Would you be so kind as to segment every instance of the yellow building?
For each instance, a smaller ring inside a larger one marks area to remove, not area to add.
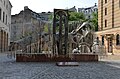
[[[120,0],[98,0],[98,24],[99,30],[100,31],[96,32],[96,34],[100,41],[102,45],[102,47],[103,45],[105,49],[108,55],[108,53],[115,54],[119,54],[120,52]]]

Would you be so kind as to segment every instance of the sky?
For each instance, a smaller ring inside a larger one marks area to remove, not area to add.
[[[24,9],[24,6],[27,6],[32,10],[38,13],[42,12],[46,12],[51,11],[52,13],[54,8],[57,9],[67,9],[68,7],[68,9],[74,6],[76,6],[77,10],[78,8],[89,7],[90,7],[94,5],[96,4],[94,3],[98,3],[98,0],[10,0],[11,3],[13,7],[12,8],[12,15],[17,14],[22,10]]]

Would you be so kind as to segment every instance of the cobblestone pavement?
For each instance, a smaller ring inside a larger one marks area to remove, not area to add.
[[[20,62],[22,63],[18,62],[14,62],[16,61],[14,59],[10,59],[5,55],[1,55],[0,53],[0,79],[120,79],[120,61],[108,61],[92,62],[81,62],[80,61],[79,66],[75,67],[59,67],[54,64],[56,63],[44,63],[32,62],[26,63]]]

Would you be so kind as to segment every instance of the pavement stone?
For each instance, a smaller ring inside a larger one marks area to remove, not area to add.
[[[2,54],[2,56],[0,53],[0,79],[120,79],[120,61],[107,61],[91,62],[79,62],[79,66],[71,67],[59,67],[54,64],[56,63],[47,63],[43,62],[45,63],[35,62],[15,62],[15,60],[13,57],[12,59],[8,58],[6,54]]]

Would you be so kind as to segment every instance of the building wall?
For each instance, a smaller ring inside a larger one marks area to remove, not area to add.
[[[104,36],[104,45],[102,46],[105,46],[106,51],[108,54],[109,42],[110,44],[109,40],[112,39],[112,44],[111,42],[112,46],[112,52],[110,53],[115,54],[116,54],[120,53],[120,43],[117,45],[117,40],[118,40],[120,41],[120,38],[117,39],[117,34],[119,34],[120,36],[120,17],[119,19],[120,15],[120,0],[106,0],[107,1],[105,4],[105,0],[99,0],[98,1],[98,20],[99,30],[100,31],[96,32],[97,37],[99,37],[99,39],[102,43],[102,36]],[[105,7],[107,9],[106,16],[105,13]],[[105,25],[105,20],[107,20],[106,24]]]
[[[105,3],[105,0],[99,0],[98,3],[99,4],[98,7],[98,15],[99,21],[98,19],[99,23],[98,21],[99,24],[98,24],[100,28],[102,25],[101,24],[103,23],[103,30],[112,29],[110,28],[119,27],[120,25],[120,21],[119,23],[120,19],[120,18],[117,17],[120,17],[120,13],[119,15],[120,11],[120,1],[118,0],[107,0],[107,3]],[[107,8],[107,15],[105,15],[105,8]],[[105,27],[105,20],[107,20],[107,27]]]
[[[12,18],[11,33],[11,42],[14,42],[19,40],[23,38],[28,36],[34,32],[38,33],[40,29],[41,25],[40,17],[38,13],[34,12],[31,10],[26,6],[25,5],[23,12],[22,10],[19,14],[13,15],[12,14]]]
[[[22,10],[19,14],[13,15],[12,16],[11,32],[11,43],[10,50],[24,50],[21,52],[26,52],[24,53],[29,52],[29,53],[32,52],[36,52],[36,49],[37,51],[40,47],[41,44],[41,47],[43,42],[40,42],[41,38],[43,38],[42,35],[44,35],[45,31],[44,33],[44,28],[47,27],[46,23],[47,24],[50,24],[49,23],[48,19],[41,19],[41,17],[48,18],[51,13],[50,14],[48,13],[43,13],[43,15],[41,15],[33,11],[26,6],[25,5],[24,10]],[[48,26],[49,27],[49,25]]]
[[[38,14],[40,15],[40,18],[41,20],[45,21],[49,21],[50,17],[52,16],[52,12],[47,12],[49,13],[43,12]]]
[[[11,10],[12,6],[9,0],[0,0],[0,7],[1,11],[0,15],[1,13],[0,17],[1,15],[0,24],[0,52],[4,52],[4,51],[8,50],[8,47],[10,43],[10,34],[11,20]],[[3,20],[3,18],[4,18],[4,19]]]
[[[105,0],[103,2],[103,30],[112,28],[112,0],[110,0],[106,3],[105,4]],[[107,20],[107,27],[105,27],[105,20]],[[105,7],[107,10],[107,14],[105,16]]]
[[[102,5],[103,1],[104,0],[99,0],[98,3],[98,24],[99,30],[102,30],[103,28],[103,10],[102,12],[103,8],[103,3]]]
[[[119,19],[120,15],[120,1],[118,0],[114,0],[114,27],[120,27],[120,17]]]

